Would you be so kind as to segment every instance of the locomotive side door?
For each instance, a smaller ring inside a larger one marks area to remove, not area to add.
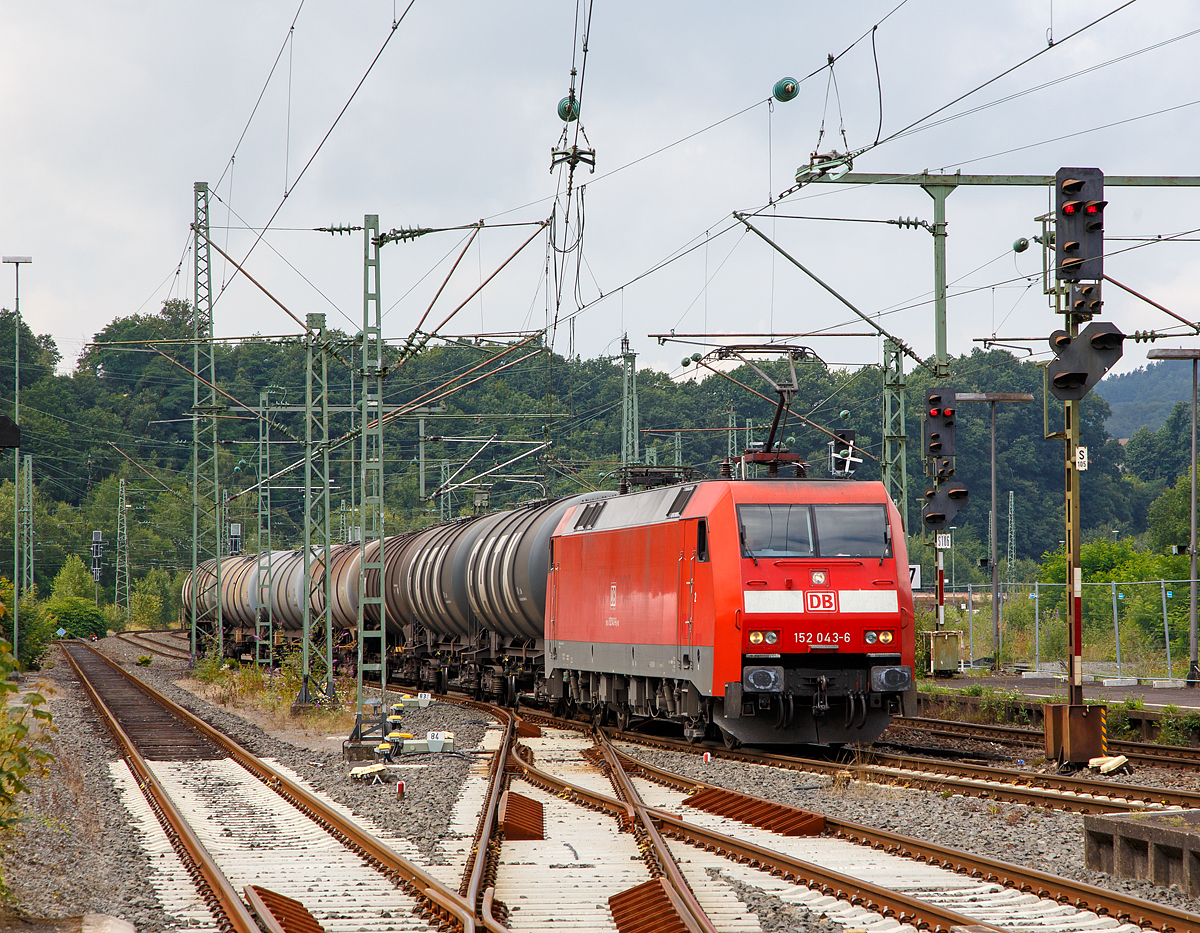
[[[676,646],[677,671],[688,671],[703,666],[697,655],[697,644],[705,640],[703,632],[698,632],[697,628],[701,621],[696,615],[702,589],[708,594],[712,589],[703,585],[710,576],[708,564],[707,523],[705,519],[679,521],[678,596],[678,616]]]

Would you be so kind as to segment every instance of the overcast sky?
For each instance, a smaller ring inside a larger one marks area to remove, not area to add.
[[[401,0],[283,2],[0,2],[0,253],[33,255],[21,278],[21,312],[36,332],[53,334],[69,365],[92,335],[118,316],[156,310],[167,297],[192,298],[190,236],[193,182],[213,185],[212,238],[239,260],[289,193],[246,268],[296,315],[324,311],[332,324],[353,332],[362,325],[362,233],[335,238],[309,229],[379,215],[382,228],[535,222],[547,217],[566,180],[550,171],[550,152],[564,128],[554,109],[583,58],[574,2],[414,2],[337,125],[329,131],[405,9]],[[1044,48],[1046,53],[936,117],[940,120],[1129,55],[1121,61],[874,148],[855,159],[856,172],[1054,173],[1059,166],[1095,166],[1116,174],[1200,174],[1200,33],[1200,2],[1140,0],[1072,39],[1068,35],[1121,3],[1071,0],[965,4],[912,0],[836,4],[594,2],[582,100],[582,126],[597,158],[594,176],[582,166],[575,179],[586,184],[582,276],[561,295],[560,318],[590,303],[577,319],[574,349],[585,357],[616,352],[624,330],[644,365],[675,371],[687,347],[657,345],[647,334],[811,331],[846,321],[845,332],[863,332],[861,321],[752,235],[729,229],[733,210],[756,210],[787,187],[815,148],[859,148],[885,138]],[[952,353],[969,352],[976,337],[1039,337],[1059,326],[1041,293],[1039,249],[1013,254],[1012,240],[1037,233],[1047,188],[963,188],[948,200],[949,342]],[[923,229],[770,217],[761,222],[789,252],[853,302],[926,355],[933,351],[932,238]],[[446,327],[448,334],[539,328],[554,316],[555,290],[545,282],[546,238],[542,234]],[[413,329],[465,241],[465,232],[446,232],[383,248],[384,335],[399,339]],[[1105,272],[1190,319],[1199,318],[1200,246],[1193,240],[1110,254]],[[932,199],[918,187],[810,185],[779,203],[777,214],[851,218],[932,220]],[[1108,188],[1108,252],[1137,245],[1114,238],[1168,235],[1200,226],[1200,189]],[[432,316],[440,321],[534,231],[529,227],[485,228],[465,255]],[[243,277],[222,291],[214,312],[219,336],[295,333],[296,325]],[[1127,332],[1172,325],[1162,313],[1108,287],[1104,314]],[[880,360],[879,339],[806,339],[829,363],[857,365]],[[812,74],[791,103],[765,103],[778,78]],[[1129,342],[1119,372],[1142,363],[1147,346]],[[12,265],[0,274],[0,305],[12,307]],[[834,65],[835,88],[823,64],[878,26]],[[633,282],[684,247],[699,245],[680,260]],[[229,283],[232,269],[214,254],[215,281]],[[562,324],[554,348],[566,353],[571,335]],[[727,121],[657,155],[650,154],[723,120]],[[576,236],[559,228],[560,247]]]

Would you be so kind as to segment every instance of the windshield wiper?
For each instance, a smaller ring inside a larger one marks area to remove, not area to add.
[[[740,531],[740,542],[744,551],[753,561],[755,566],[758,567],[758,561],[752,550],[746,545],[744,527]]]

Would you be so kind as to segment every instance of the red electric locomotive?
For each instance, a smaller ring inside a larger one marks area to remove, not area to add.
[[[879,736],[914,685],[914,616],[901,518],[880,482],[775,480],[711,480],[574,504],[562,517],[552,538],[546,605],[545,658],[548,696],[559,702],[614,715],[622,726],[635,716],[680,719],[689,738],[698,738],[715,725],[729,744],[870,742]]]

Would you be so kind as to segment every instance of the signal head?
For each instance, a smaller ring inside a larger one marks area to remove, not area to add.
[[[1061,191],[1065,194],[1076,194],[1083,188],[1085,181],[1080,179],[1068,178],[1061,183]]]
[[[1119,332],[1109,331],[1093,334],[1090,339],[1091,346],[1097,350],[1121,350],[1123,347],[1124,334]]]

